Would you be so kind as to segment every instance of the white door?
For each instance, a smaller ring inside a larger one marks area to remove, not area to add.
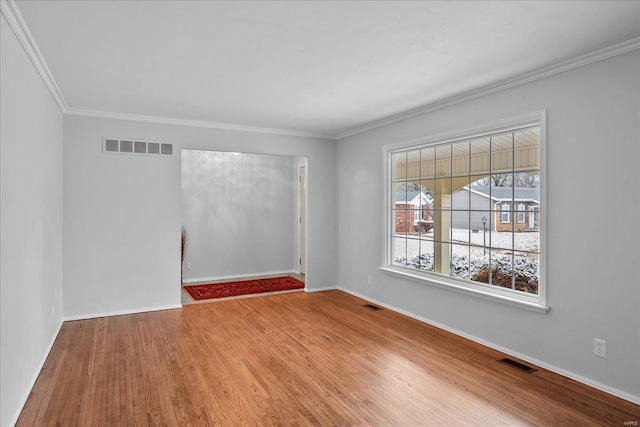
[[[304,165],[299,168],[299,246],[299,270],[301,274],[306,274],[306,169]]]
[[[536,217],[537,211],[536,207],[530,207],[529,220],[529,229],[535,229],[536,227]]]

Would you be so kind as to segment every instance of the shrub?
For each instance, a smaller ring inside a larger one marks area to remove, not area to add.
[[[485,260],[473,259],[469,262],[468,257],[464,256],[453,255],[451,262],[451,276],[483,283],[488,283],[491,275],[491,284],[507,288],[512,288],[512,269],[515,276],[515,289],[524,292],[538,294],[538,261],[532,258],[516,257],[513,263],[513,270],[511,265],[512,259],[508,256],[491,256],[491,269]],[[402,257],[396,258],[396,262],[416,269],[434,271],[434,256],[430,254],[422,254],[409,259]]]

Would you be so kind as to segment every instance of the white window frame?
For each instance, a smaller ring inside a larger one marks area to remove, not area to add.
[[[500,213],[501,223],[507,223],[511,222],[511,214],[510,209],[511,211],[511,205],[507,203],[503,203],[505,204],[501,204],[501,211]]]
[[[550,308],[547,304],[546,261],[546,225],[540,220],[540,228],[538,290],[537,295],[494,286],[489,286],[471,281],[436,274],[419,270],[413,270],[397,266],[391,263],[392,247],[392,237],[394,233],[393,209],[392,156],[394,152],[421,146],[451,143],[466,139],[471,139],[509,132],[529,127],[538,126],[540,130],[540,207],[539,212],[540,218],[546,218],[546,128],[546,110],[501,120],[485,125],[399,143],[382,146],[383,187],[384,193],[382,233],[383,243],[382,259],[380,270],[387,274],[407,280],[509,305],[546,315]]]
[[[516,219],[518,223],[523,223],[525,222],[526,214],[525,216],[526,209],[525,205],[521,203],[517,205],[517,214]]]

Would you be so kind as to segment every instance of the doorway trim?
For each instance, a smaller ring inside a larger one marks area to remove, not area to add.
[[[298,168],[298,232],[298,272],[306,276],[307,268],[307,204],[308,200],[307,195],[307,171],[306,158],[305,163]]]

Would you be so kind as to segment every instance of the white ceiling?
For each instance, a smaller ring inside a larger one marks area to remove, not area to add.
[[[17,5],[70,110],[86,110],[308,132],[334,136],[398,114],[435,103],[640,36],[640,1],[605,1],[329,2],[90,1],[17,1]]]

